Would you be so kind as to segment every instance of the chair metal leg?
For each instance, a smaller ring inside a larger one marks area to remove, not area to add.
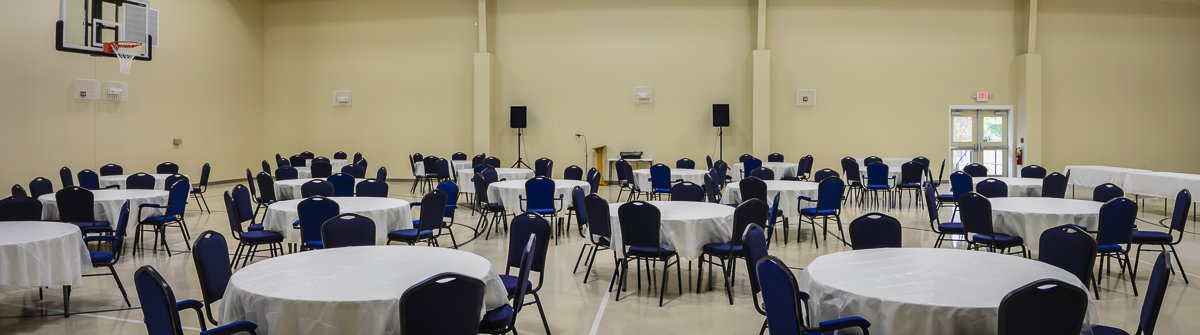
[[[116,283],[118,288],[122,295],[124,300],[126,303],[127,307],[132,307],[127,292],[124,287],[121,281],[119,276],[111,264],[106,267],[108,268]]]

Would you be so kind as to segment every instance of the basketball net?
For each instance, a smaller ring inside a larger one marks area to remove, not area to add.
[[[104,43],[104,52],[114,55],[118,60],[120,66],[119,70],[120,74],[128,74],[130,72],[134,58],[138,55],[136,48],[141,46],[143,43],[132,41],[114,41]]]

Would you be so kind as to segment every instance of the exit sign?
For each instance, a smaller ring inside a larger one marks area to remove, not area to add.
[[[980,92],[976,92],[974,97],[975,101],[980,102],[988,102],[990,99],[991,95],[989,92],[979,91]]]

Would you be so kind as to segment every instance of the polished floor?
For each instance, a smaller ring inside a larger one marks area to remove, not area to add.
[[[666,306],[658,307],[658,291],[645,288],[639,292],[632,287],[616,302],[606,290],[614,267],[610,252],[598,255],[593,276],[585,284],[583,271],[571,273],[584,239],[574,234],[551,245],[547,260],[546,282],[541,292],[553,333],[562,334],[754,334],[763,320],[751,304],[748,281],[744,271],[739,271],[735,284],[735,304],[729,305],[717,279],[717,290],[695,293],[694,272],[689,272],[687,263],[683,265],[685,277],[683,295],[679,294],[673,279],[669,287]],[[135,308],[126,308],[110,277],[89,277],[72,292],[71,309],[74,314],[67,318],[61,317],[62,297],[58,288],[48,289],[40,301],[37,289],[0,289],[0,334],[146,334],[131,278],[135,269],[147,263],[156,267],[171,284],[178,299],[200,298],[194,265],[189,254],[180,254],[170,257],[161,252],[122,258],[117,268],[130,293]],[[1158,323],[1158,334],[1190,334],[1200,327],[1200,318],[1190,318],[1200,313],[1200,296],[1193,292],[1199,285],[1186,285],[1177,275],[1171,281]],[[1114,272],[1101,283],[1101,299],[1096,302],[1102,324],[1135,331],[1142,299],[1132,295],[1126,278]],[[809,228],[805,226],[801,243],[795,243],[795,228],[790,243],[772,243],[770,251],[800,271],[817,256],[849,249],[837,243],[822,243],[818,250],[811,245]],[[907,207],[884,211],[903,221],[904,247],[931,247],[936,236],[930,231],[926,211]],[[212,214],[203,213],[190,204],[187,218],[193,237],[206,229],[226,233],[230,230],[219,195],[231,185],[213,185],[206,200],[214,206]],[[502,272],[507,250],[507,234],[485,240],[481,237],[461,248],[489,258],[497,270]],[[1200,274],[1200,238],[1192,221],[1179,250],[1186,269]],[[521,334],[540,334],[544,332],[536,311],[527,308],[520,316],[517,327]],[[1146,201],[1141,219],[1157,223],[1163,216],[1161,198]],[[392,198],[415,199],[408,191],[410,182],[391,182]],[[1151,257],[1144,257],[1138,280],[1139,288],[1145,289]],[[196,319],[188,311],[181,317],[188,332],[199,333]],[[866,211],[849,206],[843,215],[846,222]],[[471,212],[464,210],[458,213],[457,222],[475,222]],[[178,251],[184,247],[178,233],[169,237]],[[600,193],[611,199],[617,189],[606,187]],[[1140,222],[1141,229],[1163,229],[1150,223]],[[458,236],[468,236],[470,231],[459,227]],[[943,218],[949,217],[950,209],[941,212]]]

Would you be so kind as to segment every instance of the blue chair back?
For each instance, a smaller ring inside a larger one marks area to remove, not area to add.
[[[1038,165],[1030,165],[1023,167],[1020,171],[1020,176],[1023,178],[1035,178],[1040,179],[1044,178],[1047,174],[1047,170],[1045,168]]]
[[[256,183],[254,175],[250,169],[246,169],[246,181],[252,195],[257,195]],[[262,172],[269,174],[269,171]]]
[[[356,246],[370,246],[375,244],[376,226],[375,222],[369,218],[358,214],[348,213],[336,216],[327,220],[321,226],[321,237],[323,248],[332,248]]]
[[[187,205],[187,200],[190,195],[191,187],[186,181],[178,181],[170,185],[167,206],[163,214],[169,217],[173,216],[179,219],[183,218]]]
[[[1185,228],[1189,211],[1189,207],[1193,203],[1191,194],[1188,189],[1184,189],[1177,192],[1176,200],[1169,227],[1172,230],[1176,230],[1182,233]]]
[[[165,335],[180,335],[184,334],[179,316],[175,297],[171,288],[162,276],[151,265],[145,265],[138,269],[134,275],[135,285],[143,316],[143,320],[148,334]]]
[[[462,160],[466,160],[468,155],[462,152],[457,152],[453,154],[452,155],[452,160],[457,160],[461,161]]]
[[[230,230],[234,237],[240,239],[240,235],[245,231],[241,224],[242,221],[238,202],[231,193],[231,191],[227,191],[223,193],[223,199],[225,203],[228,222]]]
[[[211,166],[209,163],[205,163],[202,167],[200,183],[196,186],[206,191],[209,182],[211,171]]]
[[[420,231],[430,231],[439,230],[445,225],[443,220],[446,207],[448,203],[448,195],[440,189],[434,189],[422,197],[420,204],[421,209],[419,213],[419,219],[415,227]]]
[[[956,171],[950,175],[951,190],[955,199],[957,199],[970,192],[972,192],[974,187],[971,176],[961,171]]]
[[[285,166],[275,169],[275,178],[280,181],[285,180],[291,180],[298,179],[298,172],[296,168],[292,166]]]
[[[333,174],[332,169],[332,164],[327,160],[314,160],[310,169],[311,174],[311,178],[327,178]]]
[[[814,160],[813,156],[807,155],[800,159],[798,166],[797,176],[803,179],[807,179],[812,171]]]
[[[841,165],[842,171],[845,176],[847,181],[851,183],[851,184],[860,183],[862,180],[861,172],[859,164],[855,158],[851,157],[845,157],[840,161]]]
[[[308,198],[316,196],[331,197],[335,195],[335,187],[331,182],[321,179],[313,179],[301,185],[301,196],[304,198]]]
[[[112,241],[111,249],[114,259],[114,263],[123,253],[123,243],[130,216],[130,201],[126,200],[120,208],[117,222],[112,222],[113,230],[113,235],[118,237],[120,237]]]
[[[79,172],[78,175],[79,186],[91,190],[96,190],[100,189],[99,177],[97,173],[89,169],[84,169]]]
[[[327,177],[327,181],[333,186],[333,191],[332,196],[345,197],[353,196],[355,187],[355,176],[345,173],[338,173]]]
[[[1124,197],[1124,191],[1117,185],[1110,183],[1105,183],[1095,187],[1093,191],[1092,200],[1098,202],[1104,203],[1116,198]]]
[[[610,206],[608,202],[597,194],[591,194],[585,197],[584,202],[586,209],[585,213],[588,217],[587,221],[589,234],[593,236],[593,242],[597,241],[596,237],[601,237],[607,239],[611,237],[610,210]]]
[[[867,170],[867,185],[872,186],[889,186],[889,172],[890,168],[885,164],[881,162],[873,162],[875,163],[870,163],[866,166]]]
[[[707,169],[711,169],[710,170],[714,168],[714,162],[711,156],[709,155],[710,156],[706,156],[706,165]]]
[[[321,229],[324,222],[340,214],[340,206],[334,200],[321,196],[315,196],[300,201],[297,206],[298,216],[300,226],[301,240],[305,243],[318,242],[322,241]]]
[[[753,159],[754,157],[753,155],[749,154],[743,154],[739,156],[739,163],[745,163],[746,160]]]
[[[1073,274],[1083,283],[1088,283],[1091,279],[1092,270],[1097,252],[1097,242],[1090,234],[1075,225],[1068,224],[1046,230],[1042,233],[1039,240],[1040,250],[1038,257],[1039,261],[1055,266]]]
[[[842,180],[836,177],[831,177],[823,180],[818,184],[818,191],[817,210],[840,210],[842,202],[844,183]]]
[[[499,181],[498,172],[494,169],[485,169],[477,173],[483,177],[486,182],[491,183]]]
[[[767,186],[763,180],[753,176],[748,178],[743,179],[738,183],[742,201],[746,201],[752,199],[756,199],[764,202],[767,201],[767,197],[768,191]]]
[[[265,172],[261,172],[255,177],[259,188],[259,198],[265,202],[273,202],[277,199],[274,191],[273,182],[271,175]]]
[[[290,157],[289,158],[289,165],[295,167],[299,167],[306,166],[307,162],[305,158],[298,154]]]
[[[389,191],[389,187],[387,183],[377,179],[367,179],[355,185],[355,195],[362,197],[380,197],[387,198]]]
[[[800,291],[795,276],[782,260],[774,256],[767,255],[759,259],[755,266],[759,284],[762,291],[763,303],[767,318],[767,323],[772,335],[798,335],[805,334],[802,313],[803,303],[800,297],[808,295]]]
[[[454,176],[451,170],[451,164],[449,160],[443,159],[438,159],[436,164],[437,170],[437,177],[441,179],[452,179]],[[364,163],[365,161],[359,161]]]
[[[380,181],[386,182],[388,173],[388,171],[386,167],[378,167],[377,171],[375,179],[376,179]]]
[[[299,155],[306,160],[316,159],[315,158],[315,154],[309,151],[305,151],[299,154]]]
[[[56,202],[59,212],[59,221],[71,223],[88,222],[96,222],[94,212],[94,194],[90,191],[83,188],[73,186],[61,189],[55,193]]]
[[[122,166],[113,163],[109,163],[99,168],[99,172],[101,176],[121,175],[124,174]]]
[[[477,205],[490,203],[487,196],[486,192],[488,187],[490,183],[486,181],[482,174],[478,174],[473,175],[471,180],[475,191],[475,202]]]
[[[719,160],[714,163],[714,168],[718,174],[714,180],[723,184],[728,175],[730,168],[728,164],[722,160]]]
[[[493,169],[493,171],[495,167],[485,164],[480,164],[482,165],[477,165],[473,167],[473,172],[476,173],[480,173],[486,170]]]
[[[256,217],[253,208],[252,195],[245,185],[238,184],[231,190],[234,203],[236,207],[236,212],[239,222],[244,222],[251,221]]]
[[[11,188],[11,195],[14,196],[19,196],[28,197],[29,195],[25,188],[19,184],[14,184]]]
[[[661,241],[660,235],[661,217],[661,213],[659,209],[650,203],[642,201],[633,201],[621,205],[618,209],[618,218],[622,235],[624,246],[615,246],[617,247],[638,246],[659,249]]]
[[[401,296],[399,306],[401,334],[478,334],[485,289],[484,283],[479,279],[456,273],[442,273],[427,279],[407,289]]]
[[[837,178],[841,178],[838,172],[831,169],[825,168],[814,172],[812,180],[815,182],[820,182],[828,178],[832,177]]]
[[[581,186],[575,186],[571,192],[571,199],[575,212],[575,216],[578,226],[582,227],[588,224],[588,216],[586,202],[587,191],[586,193]]]
[[[962,168],[962,172],[966,173],[972,177],[976,177],[983,178],[988,176],[988,169],[984,165],[977,163],[972,163]]]
[[[364,179],[366,178],[366,168],[364,165],[356,164],[349,164],[341,168],[341,173],[349,174],[355,178]]]
[[[353,157],[352,163],[355,165],[359,165],[365,169],[369,167],[368,166],[369,162],[364,158],[361,152],[356,152]]]
[[[785,158],[783,154],[777,153],[772,153],[767,156],[768,162],[784,162]]]
[[[930,167],[930,161],[927,157],[921,156],[919,156],[914,158],[910,161],[918,163],[924,169],[929,169]]]
[[[673,185],[670,192],[672,201],[686,201],[701,202],[705,201],[705,190],[699,185],[687,181]]]
[[[1000,180],[993,178],[987,178],[975,185],[976,192],[986,197],[991,198],[1008,197],[1008,187],[1006,183]]]
[[[526,200],[527,198],[526,211],[555,211],[557,209],[554,203],[555,195],[555,184],[553,180],[546,177],[539,176],[525,181]]]
[[[484,164],[490,165],[494,167],[500,167],[501,163],[500,159],[494,156],[489,156],[484,160]]]
[[[179,166],[172,162],[165,162],[160,164],[156,168],[156,173],[161,174],[179,174]]]
[[[711,203],[717,203],[719,200],[717,189],[720,187],[715,180],[715,176],[717,173],[715,169],[710,169],[710,172],[704,176],[704,183],[703,187],[707,196],[707,201]]]
[[[591,194],[598,192],[600,185],[601,175],[596,168],[590,168],[588,174],[587,181],[590,187],[589,192]]]
[[[664,164],[659,163],[650,167],[650,178],[651,186],[655,191],[660,190],[669,191],[673,182],[671,179],[671,168]]]
[[[696,164],[695,161],[694,161],[689,158],[682,158],[676,161],[675,167],[681,169],[695,169]],[[709,157],[710,161],[711,163],[711,157],[710,159]]]
[[[191,187],[190,184],[190,180],[185,176],[178,174],[173,174],[168,176],[164,180],[164,190],[170,191],[173,186],[178,182],[182,182],[188,185],[189,192]]]
[[[753,300],[755,307],[762,315],[766,313],[761,308],[758,295],[761,291],[759,284],[756,263],[768,255],[768,248],[767,237],[762,227],[756,224],[751,224],[746,227],[742,237],[743,248],[745,251],[743,256],[747,266],[747,273],[749,277]]]
[[[59,170],[60,176],[60,181],[64,188],[69,187],[75,186],[74,177],[70,168],[64,166]]]
[[[535,255],[532,261],[530,270],[540,273],[544,272],[546,252],[548,248],[551,227],[549,222],[539,215],[532,213],[526,213],[515,216],[511,223],[511,229],[507,262],[507,267],[520,267],[522,263],[523,249],[530,241],[537,241],[534,247]]]
[[[548,178],[552,178],[553,161],[547,157],[543,157],[536,160],[534,166],[534,170],[535,176],[545,177]]]
[[[563,178],[569,180],[583,180],[583,169],[576,165],[571,165],[565,169],[563,174]]]
[[[849,226],[850,241],[853,249],[857,250],[883,248],[898,248],[902,247],[902,234],[901,225],[899,221],[893,217],[877,212],[873,212],[861,216],[852,221]]]
[[[192,248],[192,256],[196,269],[203,300],[206,307],[221,299],[232,275],[232,267],[229,255],[227,242],[223,235],[212,230],[208,230],[200,234],[195,241]]]
[[[48,194],[54,193],[54,188],[52,183],[49,179],[42,177],[38,177],[29,182],[29,188],[30,196],[36,199],[43,195]]]
[[[762,167],[762,161],[756,158],[751,157],[742,162],[743,166],[742,167],[743,174],[743,178],[751,176],[751,172],[758,168]]]
[[[907,162],[901,165],[900,184],[906,186],[919,184],[922,182],[922,178],[927,168],[927,161],[924,165],[914,160],[914,161]]]
[[[446,197],[446,204],[444,213],[444,217],[453,217],[457,206],[459,193],[459,189],[457,185],[450,181],[443,181],[435,187],[445,193]]]
[[[472,157],[471,166],[474,167],[483,164],[487,157],[487,155],[483,153],[482,153]]]
[[[529,281],[530,273],[536,260],[540,255],[544,260],[544,255],[538,253],[538,250],[546,250],[535,247],[543,239],[536,236],[529,236],[528,240],[523,250],[516,283],[525,283]],[[510,328],[515,327],[515,321],[517,316],[525,304],[524,301],[526,296],[531,288],[530,285],[516,285],[517,288],[513,295],[511,303],[514,311],[511,319],[513,323]]]
[[[1170,276],[1172,274],[1171,263],[1169,259],[1168,252],[1163,251],[1156,259],[1148,285],[1139,318],[1139,323],[1138,332],[1149,335],[1153,334],[1156,327],[1157,320],[1165,295]]]
[[[766,202],[759,199],[750,199],[744,201],[735,208],[733,219],[733,226],[732,235],[730,241],[730,245],[743,245],[743,236],[747,226],[754,225],[765,226],[769,224],[770,212],[770,207]]]
[[[42,218],[42,205],[39,200],[25,196],[12,196],[0,200],[0,221],[40,221]]]
[[[774,171],[768,168],[764,167],[759,167],[750,172],[750,177],[755,177],[764,180],[774,180],[775,176]]]
[[[1088,304],[1088,295],[1082,288],[1054,279],[1041,279],[1016,289],[1005,296],[999,307],[998,328],[998,335],[1035,334],[1080,334]]]
[[[1068,177],[1057,172],[1053,172],[1043,178],[1042,189],[1042,197],[1059,198],[1065,198],[1066,192],[1068,185]]]
[[[1099,214],[1099,231],[1096,236],[1097,242],[1100,246],[1125,244],[1130,244],[1137,213],[1137,204],[1132,200],[1123,197],[1111,200],[1102,205]]]
[[[333,158],[336,159],[346,159],[348,158],[348,154],[346,152],[342,151],[338,151],[333,154]]]
[[[960,219],[965,231],[969,234],[977,234],[987,236],[992,236],[994,234],[990,201],[984,196],[975,192],[970,192],[957,199],[957,203],[960,210]]]
[[[866,166],[870,166],[871,164],[878,163],[884,163],[883,159],[877,156],[869,156],[863,159],[863,164]]]

